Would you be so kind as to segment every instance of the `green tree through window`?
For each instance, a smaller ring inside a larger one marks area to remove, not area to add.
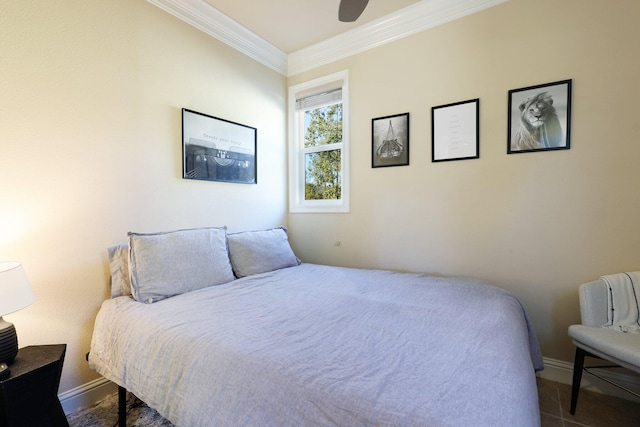
[[[341,163],[342,159],[341,148],[333,149],[330,145],[342,143],[342,130],[343,124],[342,115],[343,103],[338,103],[305,111],[305,137],[304,144],[305,148],[318,147],[319,151],[305,153],[305,200],[336,200],[341,198]]]
[[[289,134],[289,212],[294,213],[349,213],[350,178],[349,173],[349,95],[348,70],[343,70],[329,75],[289,87],[288,102]]]

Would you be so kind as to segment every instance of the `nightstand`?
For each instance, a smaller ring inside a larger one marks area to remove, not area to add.
[[[58,427],[62,426],[67,427],[69,426],[57,395],[66,348],[66,344],[58,345],[43,345],[20,348],[14,361],[9,367],[11,373],[9,377],[0,382],[0,427],[27,426]]]

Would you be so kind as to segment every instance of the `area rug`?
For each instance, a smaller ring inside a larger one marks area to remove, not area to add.
[[[91,407],[67,415],[67,417],[70,427],[113,427],[118,425],[118,402],[117,393],[114,393]],[[150,408],[131,393],[127,393],[127,426],[146,427],[173,427],[173,424],[163,418],[154,410]]]

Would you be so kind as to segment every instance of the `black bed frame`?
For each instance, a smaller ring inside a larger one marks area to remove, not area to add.
[[[119,385],[118,386],[118,427],[126,427],[127,406],[126,397],[127,389]],[[85,358],[88,363],[88,361],[90,352],[87,352]]]
[[[126,421],[127,409],[126,396],[127,390],[123,387],[118,385],[118,427],[126,427]]]

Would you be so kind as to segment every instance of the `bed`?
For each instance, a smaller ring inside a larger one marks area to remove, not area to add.
[[[471,278],[442,278],[421,274],[347,268],[301,263],[289,249],[285,228],[230,234],[223,228],[143,235],[130,233],[128,244],[111,248],[112,297],[103,303],[96,319],[89,358],[90,366],[103,376],[131,392],[177,426],[540,426],[535,371],[543,368],[539,346],[522,304],[509,292]],[[204,275],[223,275],[212,282],[200,282],[195,265],[207,259]],[[207,246],[225,245],[213,251]]]

